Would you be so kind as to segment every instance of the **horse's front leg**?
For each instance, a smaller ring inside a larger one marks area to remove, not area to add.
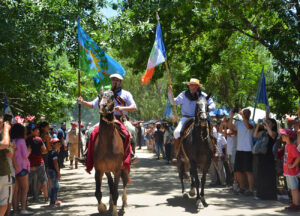
[[[196,193],[196,188],[195,179],[194,179],[192,174],[190,169],[191,186],[190,191],[189,190],[189,195],[192,197],[194,197]]]
[[[105,172],[106,177],[107,176],[109,188],[110,194],[109,207],[109,211],[112,211],[113,209],[113,200],[112,196],[113,198],[114,188],[114,184],[113,179],[110,172]]]
[[[184,184],[183,175],[181,174],[179,174],[179,176],[181,184],[183,197],[185,197],[186,196],[185,191]]]
[[[106,207],[105,204],[102,203],[102,196],[101,187],[103,175],[103,172],[99,171],[96,171],[95,174],[96,189],[95,194],[96,197],[98,202],[98,209],[99,213],[104,213],[106,211]]]
[[[113,198],[112,196],[113,200],[113,203],[112,216],[118,216],[117,207],[117,202],[119,194],[118,191],[118,185],[120,180],[121,174],[121,169],[115,172],[114,173],[114,177]]]
[[[123,191],[122,202],[123,200],[122,208],[128,207],[127,206],[127,185],[129,177],[128,170],[122,169],[121,174],[121,176],[123,184]]]
[[[191,173],[194,179],[195,179],[196,193],[197,191],[196,202],[196,206],[198,210],[200,203],[200,195],[199,191],[200,183],[198,175],[196,163],[195,162],[191,162]]]
[[[208,164],[205,168],[204,170],[203,168],[203,174],[201,180],[201,201],[204,207],[207,207],[208,205],[205,200],[204,195],[204,189],[206,181],[206,175],[209,169],[210,165],[210,163],[208,163]]]

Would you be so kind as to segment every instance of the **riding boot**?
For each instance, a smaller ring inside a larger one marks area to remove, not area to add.
[[[172,161],[174,163],[178,162],[177,161],[177,157],[179,150],[180,142],[180,138],[175,139],[173,140],[174,150],[174,155]]]
[[[76,160],[75,163],[75,169],[78,169],[78,160]]]

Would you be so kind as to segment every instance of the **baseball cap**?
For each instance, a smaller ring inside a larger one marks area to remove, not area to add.
[[[287,136],[291,138],[293,138],[297,135],[296,134],[293,130],[289,129],[280,129],[279,131],[281,135],[283,135]]]
[[[57,138],[52,138],[50,141],[51,144],[61,141]]]
[[[120,80],[123,80],[123,77],[119,74],[115,73],[115,74],[110,75],[110,78],[116,78]]]

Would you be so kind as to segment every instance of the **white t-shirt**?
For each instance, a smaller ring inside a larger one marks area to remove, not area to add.
[[[221,133],[217,133],[217,148],[218,148],[216,152],[216,156],[221,156],[223,155],[223,151],[222,150],[225,146],[227,143],[226,139],[225,138]]]
[[[213,135],[217,140],[218,138],[218,133],[216,128],[214,126],[212,132],[213,130]]]
[[[249,120],[249,124],[253,126],[253,129],[247,129],[243,121],[236,121],[234,125],[236,126],[237,130],[237,151],[243,151],[250,152],[252,151],[253,143],[252,139],[255,126],[255,124],[254,122]]]
[[[228,155],[232,155],[233,143],[233,138],[228,136],[227,137],[227,149],[226,150]],[[230,129],[228,129],[227,132],[228,134],[230,131]]]
[[[167,130],[165,130],[164,137],[164,144],[168,144],[165,142],[167,141],[167,137],[169,137],[168,142],[169,143],[171,143],[172,137],[172,133],[171,133]]]

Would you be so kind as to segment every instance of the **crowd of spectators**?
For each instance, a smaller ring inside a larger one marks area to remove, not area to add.
[[[299,168],[300,164],[300,133],[299,126],[300,122],[297,117],[291,121],[285,126],[271,117],[270,119],[267,112],[266,117],[255,122],[250,119],[251,113],[250,109],[243,109],[237,113],[231,112],[229,117],[222,117],[210,120],[213,127],[213,135],[216,141],[216,151],[211,164],[209,172],[211,177],[210,187],[231,187],[234,195],[252,196],[256,200],[276,200],[283,195],[288,195],[290,199],[291,203],[286,209],[296,211],[300,210],[299,180],[300,176]],[[171,155],[174,154],[172,142],[173,136],[173,127],[169,124],[164,124],[156,121],[156,123],[146,125],[140,129],[143,138],[148,150],[154,151],[158,160],[162,157],[169,162],[171,161]],[[254,150],[254,146],[258,147],[262,142],[265,149],[262,151]]]
[[[67,132],[65,123],[62,123],[61,128],[57,130],[46,121],[41,122],[38,124],[21,122],[12,124],[10,119],[4,122],[0,117],[0,216],[5,215],[9,215],[17,213],[24,215],[33,214],[27,207],[28,197],[30,202],[38,202],[49,203],[50,207],[58,206],[62,203],[58,199],[59,180],[61,179],[60,169],[65,168],[64,161],[68,160],[68,151],[72,157],[78,156],[78,132],[77,123],[72,122],[72,126]],[[82,133],[82,143],[85,144],[85,133]],[[73,159],[70,158],[70,168],[73,169]],[[75,157],[75,168],[77,168],[77,158]],[[39,197],[43,194],[42,198]],[[4,118],[7,119],[6,115]]]
[[[224,117],[214,122],[211,118],[210,122],[213,126],[213,135],[216,141],[216,151],[210,167],[211,187],[220,187],[232,186],[233,193],[237,195],[253,196],[255,200],[277,200],[279,194],[289,191],[291,203],[287,208],[289,210],[300,211],[300,203],[299,181],[300,173],[300,134],[298,118],[292,120],[286,127],[267,115],[256,122],[250,120],[251,112],[247,108],[237,113],[231,112],[230,117]],[[32,214],[27,208],[27,198],[31,197],[30,202],[45,202],[52,206],[56,206],[61,204],[58,198],[59,181],[61,177],[60,170],[65,167],[64,163],[69,158],[71,170],[75,160],[75,168],[78,168],[78,139],[79,133],[78,126],[75,122],[71,122],[71,127],[68,131],[64,122],[58,130],[45,121],[38,124],[28,124],[20,123],[12,124],[0,118],[0,216],[5,214],[10,215],[10,210],[24,214]],[[140,149],[143,145],[156,154],[157,159],[166,159],[169,164],[174,153],[172,142],[174,127],[168,122],[158,122],[146,125],[140,123],[136,124],[136,140]],[[86,143],[83,130],[81,143]],[[40,199],[40,194],[44,195]]]
[[[299,182],[300,174],[299,168],[300,164],[300,139],[299,122],[298,117],[285,127],[274,119],[270,118],[267,112],[265,119],[259,119],[256,123],[250,119],[251,112],[248,108],[240,111],[238,115],[232,111],[229,118],[225,117],[218,120],[214,126],[214,136],[217,141],[215,157],[214,157],[210,168],[210,172],[212,179],[210,186],[232,186],[233,193],[237,195],[253,196],[254,200],[277,200],[277,196],[287,191],[290,196],[291,204],[285,209],[296,211],[300,210]],[[235,118],[241,115],[241,119]]]
[[[139,123],[136,127],[137,133],[137,143],[138,149],[140,149],[142,145],[146,145],[148,150],[149,150],[156,154],[157,161],[158,160],[162,159],[160,158],[166,159],[168,164],[170,164],[172,158],[172,154],[174,154],[172,142],[173,140],[173,131],[174,129],[171,123],[166,121],[156,121],[158,122],[142,125],[144,124]]]

